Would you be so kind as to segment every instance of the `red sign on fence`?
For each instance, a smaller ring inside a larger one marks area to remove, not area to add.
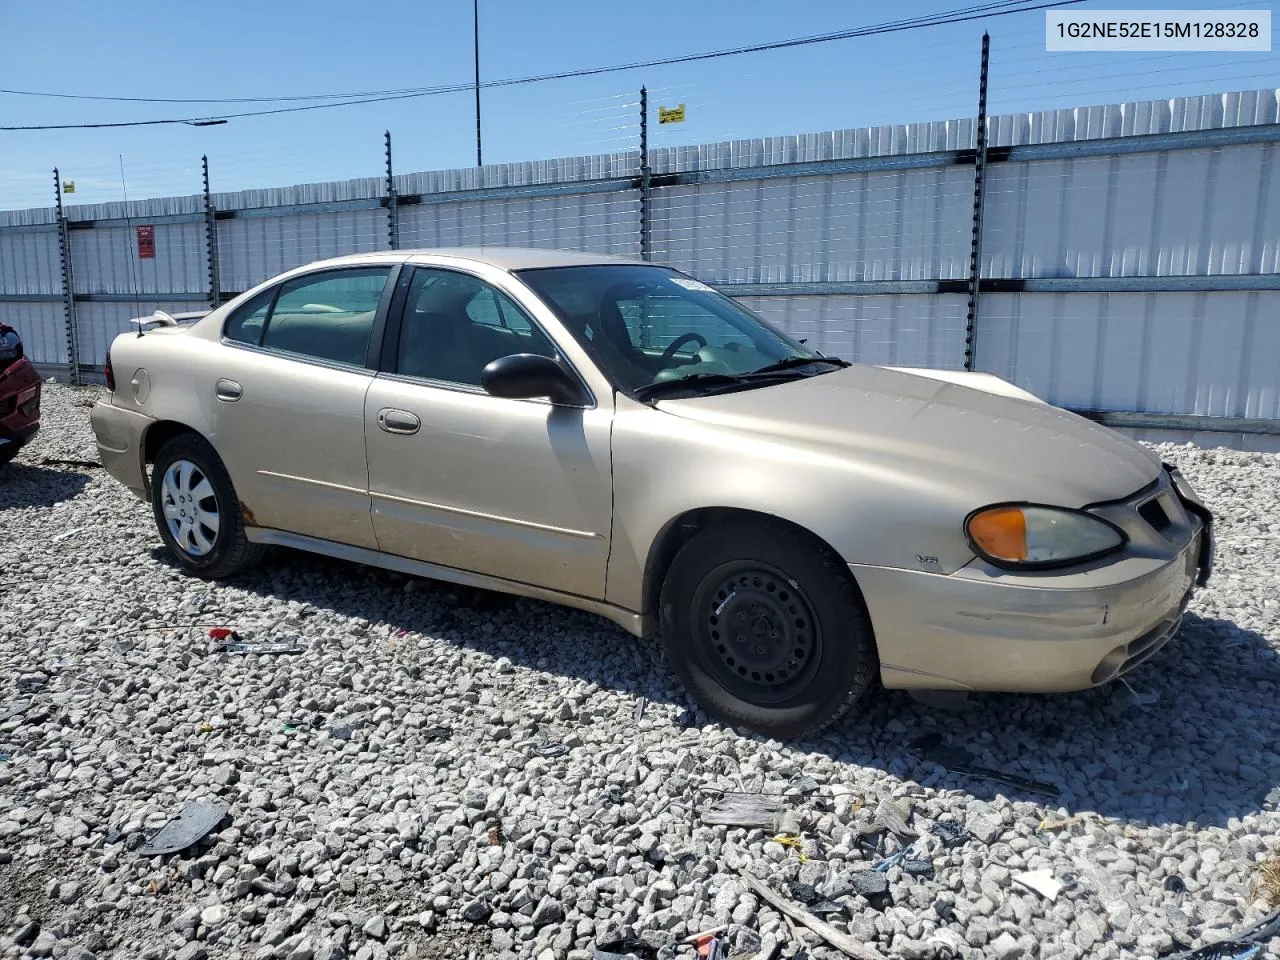
[[[154,225],[141,225],[136,227],[137,248],[139,259],[155,259]]]

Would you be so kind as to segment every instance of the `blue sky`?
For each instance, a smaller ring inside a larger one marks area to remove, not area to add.
[[[687,123],[650,128],[657,146],[973,115],[976,101],[978,51],[984,27],[992,34],[991,112],[995,113],[1280,86],[1280,54],[1046,54],[1043,10],[998,18],[695,63],[482,92],[485,162],[501,162],[623,150],[634,147],[638,133],[638,88],[649,86],[652,107],[687,103]],[[472,76],[471,0],[391,0],[360,6],[345,0],[224,0],[216,5],[169,0],[62,0],[57,5],[0,2],[0,88],[145,97],[247,97],[337,93],[468,81]],[[471,165],[475,155],[473,101],[470,92],[234,121],[219,127],[164,126],[109,130],[0,132],[0,208],[51,205],[51,167],[77,183],[77,203],[121,199],[120,154],[131,198],[199,192],[201,154],[209,154],[215,191],[382,174],[383,130],[393,131],[397,172]],[[917,0],[889,5],[858,0],[649,0],[642,5],[594,0],[480,0],[481,78],[496,79],[695,52],[854,27],[963,6],[974,0]],[[123,104],[0,95],[0,124],[101,122],[199,115],[239,109],[235,106]],[[1276,2],[1197,3],[1088,0],[1085,9],[1275,9]]]

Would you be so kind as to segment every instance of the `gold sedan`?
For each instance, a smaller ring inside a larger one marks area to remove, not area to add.
[[[226,577],[246,569],[273,543],[425,576],[559,602],[606,616],[637,635],[660,632],[670,664],[710,713],[779,738],[806,734],[839,718],[879,676],[886,687],[923,690],[1066,691],[1106,683],[1148,658],[1174,635],[1195,581],[1205,582],[1213,559],[1209,513],[1177,472],[1134,442],[984,374],[858,366],[807,348],[721,293],[672,269],[615,257],[541,250],[484,249],[378,252],[309,265],[272,279],[191,323],[158,314],[143,335],[119,336],[107,357],[108,394],[91,415],[101,455],[111,474],[152,505],[160,536],[184,567],[200,577]]]

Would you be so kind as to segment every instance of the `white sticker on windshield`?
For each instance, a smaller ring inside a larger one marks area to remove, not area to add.
[[[693,279],[678,277],[671,277],[671,281],[681,287],[689,290],[701,292],[713,292],[712,288],[701,282]]]

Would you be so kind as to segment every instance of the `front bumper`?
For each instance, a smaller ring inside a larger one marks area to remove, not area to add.
[[[148,496],[144,451],[144,434],[153,422],[152,418],[114,405],[106,400],[99,400],[92,409],[90,418],[101,461],[106,471],[144,501]]]
[[[978,560],[950,576],[901,569],[850,565],[868,606],[879,646],[883,684],[889,688],[1021,692],[1060,692],[1085,689],[1112,681],[1151,657],[1175,635],[1197,580],[1207,579],[1212,560],[1212,529],[1208,510],[1191,510],[1167,473],[1155,484],[1125,501],[1090,508],[1114,521],[1129,523],[1125,513],[1158,498],[1166,509],[1167,526],[1144,533],[1132,525],[1130,546],[1121,555],[1069,570],[1022,573],[996,569]]]

